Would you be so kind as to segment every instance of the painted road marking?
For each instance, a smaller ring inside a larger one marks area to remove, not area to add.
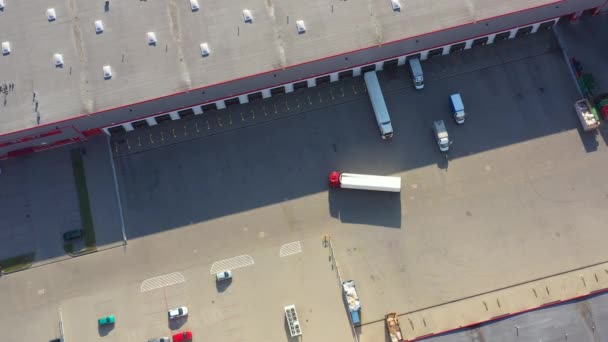
[[[210,270],[210,274],[215,274],[218,272],[225,270],[230,270],[242,267],[249,266],[254,264],[253,258],[249,255],[242,255],[231,258],[218,261],[213,263]]]
[[[295,241],[297,242],[293,242],[282,245],[280,249],[279,255],[280,257],[284,257],[302,252],[302,249],[300,241]]]
[[[147,279],[143,281],[140,287],[140,292],[144,292],[165,287],[167,286],[174,285],[180,283],[185,282],[185,278],[182,274],[178,272],[168,274],[159,276]]]

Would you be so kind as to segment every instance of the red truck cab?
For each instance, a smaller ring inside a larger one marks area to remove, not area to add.
[[[340,188],[340,177],[341,173],[336,171],[332,171],[329,176],[329,184],[330,188]]]

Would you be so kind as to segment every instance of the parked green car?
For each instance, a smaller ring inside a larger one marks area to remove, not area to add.
[[[109,316],[105,316],[98,319],[98,324],[100,327],[108,325],[113,325],[115,322],[115,316],[113,315],[107,315]]]

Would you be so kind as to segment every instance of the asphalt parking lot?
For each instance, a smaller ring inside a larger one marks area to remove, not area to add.
[[[344,341],[352,338],[338,288],[336,274],[327,258],[329,254],[319,238],[299,241],[301,249],[289,255],[281,255],[279,246],[257,250],[249,254],[254,263],[232,270],[234,279],[220,283],[216,282],[207,265],[197,265],[179,273],[180,280],[176,282],[170,281],[175,275],[155,277],[155,287],[138,286],[145,283],[144,279],[118,290],[101,291],[92,296],[74,298],[63,303],[62,309],[65,325],[66,340],[107,341],[143,341],[153,337],[170,336],[178,331],[191,330],[195,339],[234,341],[253,340],[298,341],[298,338],[289,338],[284,319],[283,307],[292,304],[296,305],[304,336],[317,340],[329,339]],[[189,312],[188,316],[172,320],[167,319],[167,309],[187,305]],[[96,318],[109,314],[115,315],[116,323],[113,327],[97,329]]]
[[[180,143],[160,140],[164,125],[150,130],[155,146],[137,146],[137,131],[112,144],[127,229],[128,245],[11,276],[0,283],[0,297],[23,316],[39,318],[41,331],[22,328],[24,321],[12,314],[1,321],[9,339],[41,340],[56,333],[58,306],[65,322],[66,340],[108,341],[143,340],[183,328],[210,339],[288,341],[282,307],[294,303],[303,321],[304,339],[348,341],[351,336],[336,277],[320,238],[331,234],[342,279],[355,279],[362,302],[363,327],[357,330],[361,341],[378,341],[378,335],[367,329],[389,312],[404,313],[606,260],[605,228],[608,187],[602,181],[608,161],[603,135],[582,132],[571,105],[578,96],[554,38],[545,32],[522,39],[476,49],[424,62],[427,84],[422,93],[413,90],[403,68],[379,73],[395,132],[392,142],[381,141],[367,95],[346,92],[359,78],[284,96],[287,103],[319,93],[324,102],[312,102],[296,116],[277,111],[276,117],[233,129],[208,128],[210,134]],[[402,176],[404,188],[400,195],[327,189],[327,175],[331,170]],[[255,263],[234,269],[234,281],[229,286],[217,288],[210,273],[214,265],[247,254]],[[454,143],[446,161],[432,139],[430,124],[439,117],[445,120]],[[449,117],[448,95],[456,90],[462,94],[469,117],[463,127],[457,127]],[[144,280],[178,272],[186,279],[182,282],[141,293]],[[173,326],[166,321],[166,309],[185,304],[192,310],[188,318]],[[97,330],[96,319],[112,312],[118,319],[113,329]],[[281,258],[281,246],[299,241],[303,252]],[[335,95],[334,89],[345,89],[344,100]],[[191,120],[208,120],[219,112]]]
[[[364,303],[363,323],[377,321],[388,311],[407,312],[604,260],[607,255],[598,237],[603,237],[601,204],[605,202],[608,189],[597,181],[608,161],[602,152],[607,146],[602,136],[581,132],[572,105],[578,96],[556,42],[550,34],[539,34],[521,41],[498,44],[432,60],[423,65],[428,79],[424,91],[414,92],[403,68],[379,73],[396,134],[391,142],[381,141],[366,94],[350,92],[340,103],[321,102],[292,117],[283,112],[245,128],[229,129],[181,144],[170,144],[131,153],[119,146],[115,158],[130,239],[187,226],[200,231],[208,243],[209,256],[231,249],[241,250],[256,249],[245,231],[264,235],[261,247],[273,246],[283,237],[312,238],[329,232],[336,238],[336,256],[344,271],[344,277],[357,280]],[[377,174],[401,174],[405,187],[400,197],[387,194],[337,190],[327,192],[327,174],[333,170]],[[431,133],[431,123],[438,118],[445,120],[454,143],[446,161],[435,145]],[[448,95],[457,91],[462,94],[468,114],[467,122],[460,128],[449,117]],[[323,100],[331,98],[330,91],[360,82],[358,78],[322,88],[309,89],[286,96],[287,102],[321,92]],[[359,332],[363,341],[367,338],[364,325]],[[164,128],[150,128],[152,135]],[[577,177],[583,169],[588,176]],[[136,138],[137,130],[126,138]],[[558,255],[546,250],[561,250]]]

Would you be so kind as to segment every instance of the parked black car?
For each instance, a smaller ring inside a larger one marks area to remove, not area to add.
[[[64,233],[63,236],[64,241],[70,241],[82,238],[84,233],[82,229],[75,229],[77,230],[72,230]]]

